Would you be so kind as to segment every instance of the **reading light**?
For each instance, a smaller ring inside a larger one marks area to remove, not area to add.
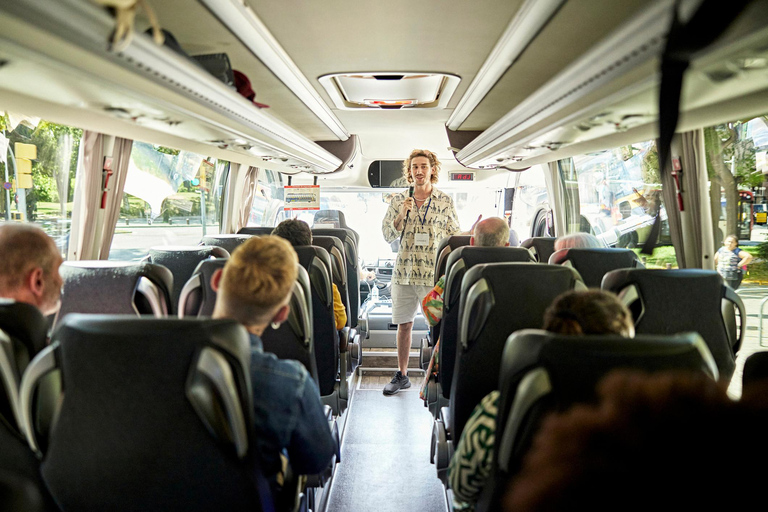
[[[317,93],[304,75],[253,11],[238,0],[200,0],[206,7],[279,79],[342,141],[347,140],[350,136],[343,125]]]

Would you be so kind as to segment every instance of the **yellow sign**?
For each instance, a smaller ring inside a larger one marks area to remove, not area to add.
[[[18,143],[18,142],[14,144],[14,152],[17,159],[21,159],[34,160],[37,158],[37,149],[35,145],[33,144]]]
[[[31,174],[21,174],[21,172],[18,176],[18,181],[16,184],[16,189],[31,189],[33,186],[33,182]]]
[[[768,212],[757,212],[756,215],[755,222],[759,224],[763,224],[768,223]]]
[[[31,160],[19,158],[16,159],[17,169],[18,174],[32,174],[32,164]]]

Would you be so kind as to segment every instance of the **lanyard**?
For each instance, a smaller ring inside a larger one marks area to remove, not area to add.
[[[421,222],[422,228],[427,217],[432,200],[432,198],[430,195],[430,199],[427,205],[427,207],[424,214],[424,217],[422,218],[419,213],[419,209],[417,207],[417,216]]]

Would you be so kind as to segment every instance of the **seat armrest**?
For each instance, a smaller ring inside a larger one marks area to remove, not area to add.
[[[350,327],[345,327],[339,331],[339,349],[340,353],[346,353],[348,350],[348,346],[350,338]]]
[[[433,432],[433,436],[431,454],[431,460],[435,465],[438,478],[442,481],[445,486],[448,487],[448,470],[453,453],[453,446],[448,437],[446,429],[446,425],[440,418],[434,423]]]
[[[450,439],[450,432],[449,428],[451,416],[450,406],[445,406],[440,408],[438,420],[443,422],[445,426],[448,435],[448,439]]]

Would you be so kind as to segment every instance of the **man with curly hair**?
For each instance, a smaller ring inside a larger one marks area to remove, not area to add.
[[[408,190],[393,196],[382,224],[383,237],[390,243],[401,239],[392,280],[392,323],[397,324],[398,370],[390,383],[386,385],[383,391],[385,395],[391,395],[410,386],[407,370],[413,321],[422,298],[429,292],[434,284],[434,271],[437,248],[441,238],[459,233],[459,223],[452,198],[432,185],[437,183],[441,164],[436,155],[429,150],[413,150],[403,165],[403,175],[411,186]]]

